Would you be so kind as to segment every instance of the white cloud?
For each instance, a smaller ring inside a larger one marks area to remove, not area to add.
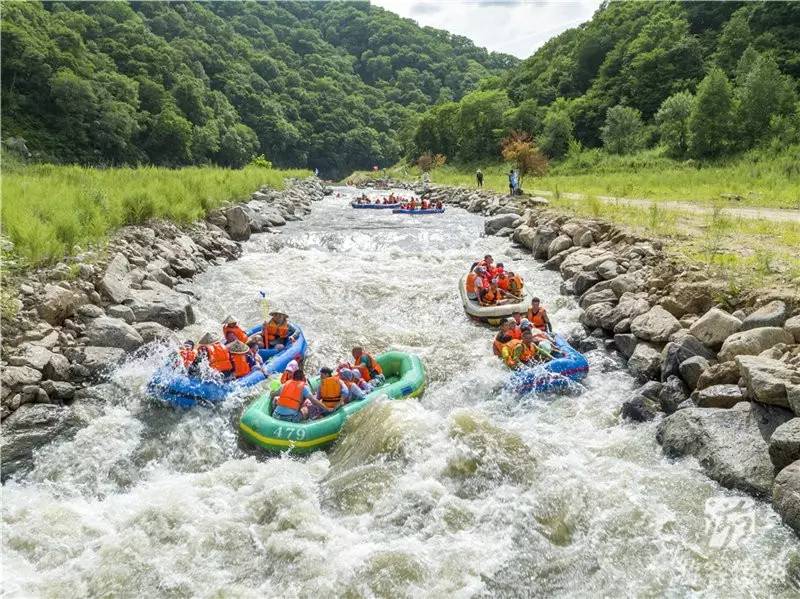
[[[411,18],[424,26],[430,26],[468,37],[477,45],[493,51],[504,52],[526,59],[549,39],[567,29],[588,21],[600,4],[602,0],[575,0],[560,2],[541,0],[410,0],[372,0],[372,3],[405,17]]]

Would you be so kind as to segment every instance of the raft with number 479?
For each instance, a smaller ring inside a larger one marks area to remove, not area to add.
[[[290,451],[296,454],[306,454],[325,447],[335,442],[346,420],[382,396],[394,399],[417,397],[423,392],[426,378],[425,371],[420,359],[417,355],[396,351],[390,351],[374,357],[382,368],[385,379],[385,384],[367,394],[363,400],[348,403],[326,416],[311,421],[291,422],[275,418],[271,414],[271,404],[269,393],[265,393],[254,401],[243,413],[240,420],[240,430],[244,438],[252,444],[273,452]],[[320,380],[316,378],[309,381],[311,388],[316,389]]]

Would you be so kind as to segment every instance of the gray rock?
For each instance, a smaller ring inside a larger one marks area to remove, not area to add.
[[[534,258],[539,259],[548,259],[548,249],[551,242],[558,236],[558,232],[556,230],[549,227],[540,227],[535,232],[531,249],[533,253]]]
[[[741,330],[747,330],[768,327],[782,327],[788,318],[789,314],[786,304],[779,300],[775,300],[760,308],[745,318],[742,322]]]
[[[661,353],[658,347],[649,342],[641,341],[635,347],[628,361],[628,367],[632,374],[638,379],[653,379],[658,377],[661,358]]]
[[[173,342],[177,342],[178,338],[174,332],[160,324],[155,322],[144,322],[142,323],[137,323],[133,325],[134,329],[141,335],[145,343],[149,343],[154,341],[163,340]]]
[[[677,318],[682,317],[687,314],[703,314],[716,304],[716,299],[720,294],[725,292],[725,282],[709,279],[695,282],[684,282],[680,281],[672,285],[671,293],[660,301],[662,306]]]
[[[206,218],[208,222],[222,229],[225,229],[227,223],[227,219],[220,209],[216,209],[209,212]]]
[[[98,347],[111,347],[123,349],[127,351],[134,351],[144,343],[142,336],[133,327],[122,320],[117,318],[102,317],[93,320],[87,325],[86,334],[89,344]]]
[[[558,235],[550,244],[548,247],[547,254],[548,259],[573,246],[573,243],[570,237],[566,235]]]
[[[71,316],[83,298],[82,294],[76,292],[57,285],[49,284],[45,286],[44,294],[37,306],[39,316],[52,325],[58,325]]]
[[[155,322],[171,328],[180,329],[194,323],[194,315],[190,301],[186,295],[165,287],[161,289],[154,289],[134,290],[131,297],[126,303],[132,310],[137,322]]]
[[[41,387],[51,400],[55,400],[58,402],[69,401],[73,399],[75,392],[75,387],[71,384],[67,382],[59,381],[46,380],[41,383]]]
[[[54,381],[67,381],[70,377],[70,364],[68,359],[64,355],[56,353],[52,353],[48,364],[43,368],[43,376]]]
[[[710,365],[708,360],[701,356],[693,356],[683,361],[679,364],[679,371],[681,379],[685,382],[690,390],[694,390],[697,386],[697,382],[701,375]]]
[[[658,381],[648,381],[637,389],[636,393],[650,399],[654,400],[658,400],[660,394],[664,388],[664,384]]]
[[[698,380],[696,388],[701,389],[711,386],[721,384],[734,384],[739,381],[740,377],[738,364],[734,361],[728,361],[717,364],[713,364],[703,372]]]
[[[605,280],[610,280],[616,278],[618,274],[619,267],[616,261],[612,260],[606,260],[597,267],[597,272],[600,277]]]
[[[688,390],[681,379],[679,377],[672,375],[666,381],[663,385],[659,394],[658,399],[661,408],[666,414],[670,414],[676,411],[679,405],[688,399]]]
[[[712,308],[693,323],[689,328],[689,332],[707,346],[716,350],[718,350],[727,337],[739,331],[742,325],[740,320],[725,312],[717,308]]]
[[[658,426],[657,439],[667,454],[673,457],[692,455],[698,459],[701,466],[708,475],[725,487],[739,490],[758,496],[770,495],[774,478],[773,466],[769,456],[767,441],[775,429],[789,419],[789,413],[781,409],[743,402],[730,409],[691,408],[679,410],[664,419]]]
[[[793,462],[800,460],[800,417],[795,417],[776,428],[769,440],[769,453],[776,472],[778,472]]]
[[[784,362],[778,360],[757,356],[740,355],[736,357],[735,361],[739,368],[739,372],[752,396],[760,402],[792,409],[796,414],[800,414],[800,370]]]
[[[507,227],[501,229],[495,233],[496,236],[501,237],[509,237],[513,234],[514,230],[514,229]]]
[[[671,334],[681,329],[680,323],[675,317],[658,305],[653,307],[646,313],[638,316],[631,321],[631,332],[641,339],[658,343],[664,343],[668,341]]]
[[[630,334],[614,334],[614,341],[615,345],[621,354],[626,358],[630,358],[638,342],[638,338],[634,335]]]
[[[591,246],[594,242],[593,236],[591,231],[587,230],[580,235],[577,239],[573,238],[575,245],[583,247],[587,247]]]
[[[131,288],[130,265],[127,259],[123,254],[118,252],[109,263],[101,279],[98,284],[98,289],[107,297],[117,304],[124,302],[129,296]]]
[[[35,384],[42,380],[42,373],[28,366],[9,366],[2,369],[0,377],[4,391],[22,387],[22,386]]]
[[[630,325],[632,319],[628,318],[624,318],[618,322],[614,326],[613,333],[618,334],[626,334],[630,332]]]
[[[720,362],[732,360],[739,355],[756,355],[769,348],[780,343],[793,344],[793,336],[783,329],[776,327],[762,327],[743,331],[733,334],[725,340],[719,353]]]
[[[620,275],[611,280],[610,284],[612,289],[619,298],[625,293],[634,293],[639,289],[639,285],[634,277],[630,275]]]
[[[574,279],[574,289],[576,295],[582,295],[600,281],[600,277],[594,272],[580,272]],[[616,295],[611,299],[616,301]]]
[[[516,228],[512,238],[517,243],[530,250],[533,246],[535,232],[533,228],[527,225],[523,225]]]
[[[135,319],[134,314],[130,307],[123,305],[112,305],[107,308],[106,312],[109,317],[120,319],[129,324],[133,323]]]
[[[503,214],[486,218],[484,222],[484,231],[486,235],[494,235],[503,228],[509,228],[519,217],[519,215],[515,213],[509,213]]]
[[[236,205],[228,208],[224,211],[226,220],[225,230],[233,240],[240,241],[244,241],[249,239],[251,234],[250,223],[246,213],[241,206]]]
[[[664,380],[671,375],[680,375],[680,364],[691,357],[700,356],[704,358],[710,362],[715,359],[715,355],[713,351],[709,349],[694,337],[682,330],[684,334],[679,338],[672,341],[666,345],[662,356],[661,369],[661,379]]]
[[[784,325],[785,330],[793,336],[795,343],[800,344],[800,315],[791,318],[786,321]]]
[[[0,453],[2,464],[2,476],[4,481],[12,474],[29,469],[32,465],[33,452],[43,445],[51,441],[58,435],[64,432],[71,424],[70,413],[69,409],[46,403],[22,405],[3,422],[3,430]]]
[[[614,254],[607,250],[596,246],[588,248],[582,248],[569,254],[562,263],[559,269],[563,279],[570,279],[582,271],[595,271],[598,266],[607,260],[615,258]]]
[[[104,316],[105,314],[104,310],[100,307],[96,305],[92,304],[81,304],[76,310],[77,314],[85,319],[95,318]]]
[[[585,309],[590,306],[597,303],[613,303],[617,301],[617,297],[611,289],[604,289],[606,290],[597,291],[591,290],[583,295],[579,301],[579,306]]]
[[[590,329],[599,328],[597,327],[605,328],[609,316],[615,307],[609,303],[597,303],[588,306],[580,316],[580,322]]]
[[[19,354],[9,357],[9,363],[13,366],[28,366],[37,370],[42,370],[49,362],[53,354],[47,348],[29,343],[24,343],[18,347]]]
[[[773,506],[782,519],[784,523],[791,527],[796,533],[800,534],[800,459],[785,467],[775,478],[773,490]]]
[[[734,384],[723,384],[721,385],[714,385],[695,392],[693,398],[697,406],[703,408],[717,408],[726,409],[731,408],[740,402],[745,401],[740,388]]]
[[[126,354],[123,349],[107,347],[86,346],[82,351],[84,357],[81,365],[86,371],[86,376],[91,376],[98,377],[112,370],[124,360]]]
[[[641,395],[634,395],[631,399],[624,402],[621,408],[621,417],[638,422],[643,422],[651,420],[657,415],[659,407],[657,401],[645,397]]]

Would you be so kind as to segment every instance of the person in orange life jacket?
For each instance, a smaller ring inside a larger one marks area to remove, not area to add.
[[[364,394],[358,383],[356,382],[353,370],[347,369],[342,369],[339,373],[340,380],[347,388],[349,394],[346,403],[363,400],[364,398]]]
[[[507,321],[509,324],[509,332],[510,336],[514,339],[521,339],[522,333],[522,329],[518,323],[521,322],[520,319],[515,318],[512,314],[512,318]],[[515,312],[514,314],[519,315],[519,312]]]
[[[501,356],[503,347],[512,340],[511,330],[513,321],[509,321],[507,320],[502,323],[498,332],[493,342],[493,347],[492,347],[494,355]]]
[[[197,356],[197,353],[194,348],[196,346],[192,340],[185,340],[179,352],[181,362],[184,368],[188,369],[195,361]]]
[[[322,413],[328,413],[327,408],[316,399],[308,386],[302,369],[298,369],[293,372],[292,378],[270,393],[273,407],[272,416],[278,419],[293,422],[300,422],[308,417],[309,406],[314,406]]]
[[[430,204],[428,200],[427,199],[423,199],[421,202],[421,209],[424,210],[430,208]]]
[[[364,352],[362,346],[354,346],[351,352],[354,359],[354,365],[360,372],[363,379],[374,387],[378,387],[384,384],[385,378],[381,366],[371,355]]]
[[[466,290],[468,299],[475,301],[477,301],[479,291],[483,288],[488,287],[488,280],[485,269],[479,266],[474,266],[466,277]]]
[[[223,321],[223,327],[222,331],[226,344],[231,343],[236,340],[246,343],[248,339],[248,336],[245,330],[239,326],[237,320],[230,315]]]
[[[288,322],[288,317],[285,313],[275,310],[270,313],[271,319],[263,324],[262,329],[262,337],[265,349],[271,349],[280,350],[293,341],[295,332],[292,326]]]
[[[533,326],[548,333],[552,331],[552,326],[546,311],[544,307],[540,305],[540,299],[537,297],[533,297],[531,301],[531,305],[527,312],[527,317]]]
[[[349,389],[341,380],[339,376],[334,375],[331,369],[327,367],[320,368],[320,380],[316,395],[316,399],[330,412],[335,410],[346,402],[349,397]],[[318,417],[322,414],[314,406],[310,406],[308,418],[313,419]]]
[[[482,306],[489,306],[498,304],[505,298],[505,293],[499,289],[496,283],[491,282],[488,289],[482,289],[479,293],[479,301]]]
[[[233,376],[238,379],[247,376],[251,371],[251,367],[248,358],[249,350],[248,346],[237,339],[229,347],[230,358],[233,365]]]
[[[529,329],[523,333],[521,340],[515,339],[506,344],[501,351],[501,356],[506,365],[510,368],[514,368],[531,363],[537,357],[538,349],[533,340],[533,336]]]
[[[524,284],[522,278],[518,275],[511,271],[505,272],[508,283],[508,291],[512,294],[516,296],[521,296]]]
[[[493,259],[491,255],[485,255],[483,259],[478,262],[478,266],[482,267],[482,268],[486,269],[487,274],[491,275],[494,268],[494,264]]]
[[[494,277],[499,277],[500,275],[505,274],[504,264],[502,263],[497,263],[494,269],[493,273]]]
[[[229,373],[233,370],[233,365],[228,348],[218,341],[214,335],[210,333],[205,333],[200,339],[198,343],[199,344],[197,357],[193,366],[193,371],[201,363],[205,361],[211,369],[215,370],[224,374]]]

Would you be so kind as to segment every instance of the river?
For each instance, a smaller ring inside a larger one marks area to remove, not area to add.
[[[800,544],[767,504],[724,489],[703,475],[696,461],[667,461],[654,439],[655,423],[627,424],[617,414],[635,384],[618,362],[602,351],[590,352],[591,371],[583,387],[567,395],[519,399],[498,391],[506,373],[490,353],[491,331],[468,321],[461,309],[456,282],[472,260],[488,252],[520,272],[548,307],[558,330],[576,328],[579,311],[572,299],[559,296],[560,278],[515,250],[507,239],[482,237],[482,218],[457,209],[431,217],[412,217],[348,208],[353,188],[337,188],[302,222],[290,223],[277,234],[254,235],[240,260],[212,268],[198,277],[197,322],[184,335],[198,336],[231,312],[246,324],[260,321],[259,289],[303,327],[310,344],[309,370],[337,363],[357,341],[374,353],[390,348],[417,352],[426,364],[429,384],[421,400],[380,402],[352,418],[334,449],[305,458],[269,457],[240,444],[235,423],[248,398],[235,398],[218,407],[179,412],[157,405],[140,391],[161,355],[132,360],[112,375],[116,386],[90,423],[72,439],[56,441],[39,452],[33,472],[3,486],[3,590],[8,597],[313,597],[634,596],[797,597],[800,577]]]

